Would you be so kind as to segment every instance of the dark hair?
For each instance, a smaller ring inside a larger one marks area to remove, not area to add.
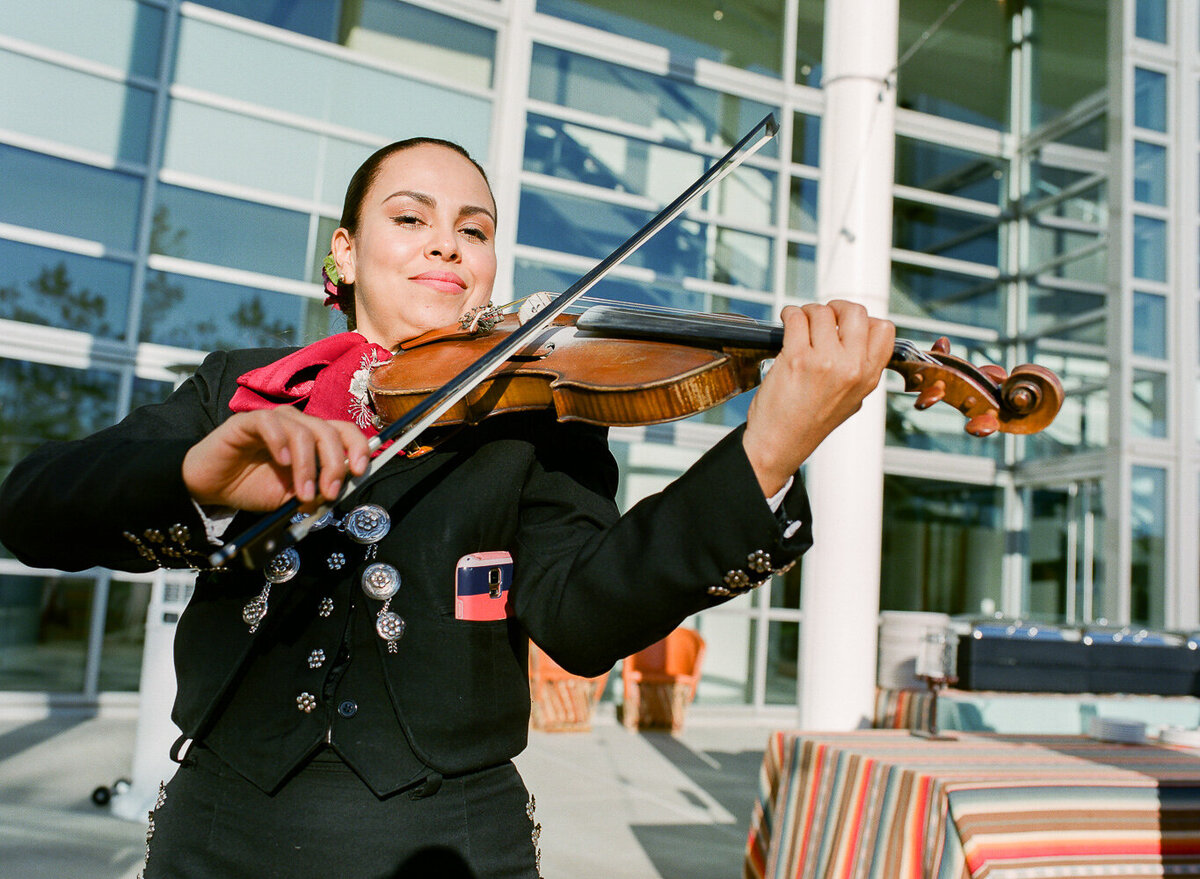
[[[482,176],[494,203],[495,199],[486,172],[464,147],[454,142],[438,138],[426,137],[412,137],[382,147],[366,159],[353,174],[347,187],[339,225],[354,235],[357,230],[365,197],[378,176],[383,162],[392,155],[418,146],[429,145],[444,147],[457,153],[468,160]],[[348,327],[352,330],[356,327],[353,284],[339,283],[338,305],[347,318]]]

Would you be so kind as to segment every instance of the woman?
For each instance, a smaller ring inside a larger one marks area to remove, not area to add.
[[[236,567],[203,571],[175,635],[178,693],[173,715],[189,742],[177,746],[182,764],[153,813],[145,876],[397,876],[431,850],[451,852],[479,876],[536,877],[533,807],[511,760],[526,744],[529,704],[525,646],[530,637],[564,668],[589,677],[663,636],[689,615],[746,591],[795,559],[811,543],[807,500],[795,472],[808,455],[874,388],[892,350],[893,327],[847,302],[784,309],[785,346],[750,406],[747,424],[730,434],[668,488],[619,517],[614,504],[616,469],[601,428],[557,423],[546,415],[502,415],[446,437],[431,451],[396,458],[335,509],[331,522],[256,573]],[[28,564],[72,570],[97,565],[133,570],[202,564],[221,534],[296,496],[310,509],[368,467],[369,405],[354,389],[372,363],[389,358],[400,342],[453,323],[489,301],[496,270],[494,201],[484,173],[459,146],[419,138],[394,144],[371,156],[351,181],[331,250],[339,281],[336,298],[356,330],[296,351],[215,352],[171,398],[83,441],[45,446],[15,468],[0,494],[0,539]],[[73,522],[69,546],[46,522]],[[478,566],[493,577],[482,591],[469,585]]]

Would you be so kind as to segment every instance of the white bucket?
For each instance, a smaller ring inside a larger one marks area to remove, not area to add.
[[[921,688],[925,686],[924,682],[916,676],[916,660],[927,632],[945,630],[950,624],[950,618],[948,614],[926,612],[882,611],[880,615],[877,678],[878,687],[889,689]]]

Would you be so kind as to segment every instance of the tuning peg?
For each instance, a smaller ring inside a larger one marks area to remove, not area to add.
[[[948,338],[943,336],[936,340],[933,344],[931,349],[934,353],[945,354],[950,354],[950,343]]]
[[[915,402],[915,408],[922,410],[927,409],[943,399],[945,397],[946,387],[945,382],[939,379],[927,388],[920,392]]]
[[[1003,383],[1008,377],[1008,372],[1002,366],[991,364],[979,366],[979,370],[993,380],[997,384]]]
[[[970,434],[977,437],[983,437],[988,436],[994,433],[999,429],[1000,425],[995,411],[990,410],[982,414],[969,419],[965,427],[966,431]]]

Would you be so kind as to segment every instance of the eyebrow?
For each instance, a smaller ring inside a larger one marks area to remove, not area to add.
[[[381,205],[395,197],[405,197],[432,208],[436,207],[436,199],[427,193],[409,190],[401,190],[392,193],[381,201]],[[458,212],[459,217],[481,214],[488,216],[494,224],[496,222],[494,213],[486,207],[474,205],[463,205]]]

